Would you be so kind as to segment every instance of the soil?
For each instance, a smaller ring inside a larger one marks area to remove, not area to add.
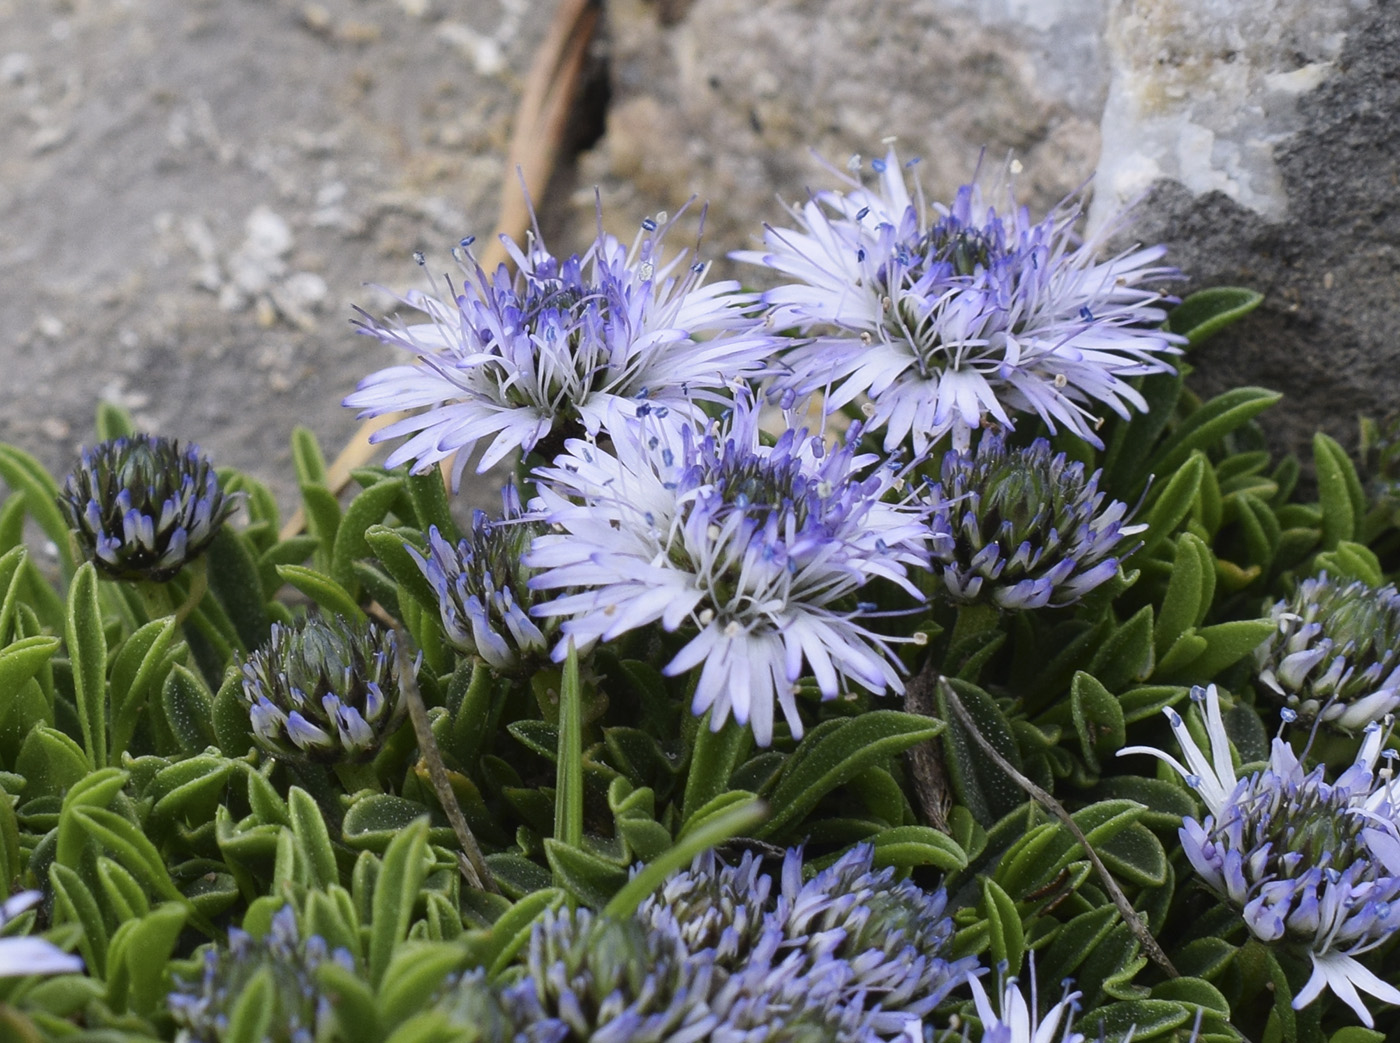
[[[353,305],[381,315],[396,304],[389,292],[422,286],[452,266],[447,252],[463,235],[487,235],[494,225],[512,117],[524,74],[555,4],[532,0],[0,0],[0,397],[0,440],[22,447],[61,477],[94,434],[94,411],[100,399],[126,406],[142,428],[200,443],[217,464],[244,468],[271,485],[287,509],[297,500],[288,441],[296,424],[312,429],[331,458],[352,434],[357,421],[339,402],[364,374],[396,360],[389,349],[352,329]],[[495,499],[491,482],[464,490],[467,503]],[[426,271],[414,265],[415,250],[427,255]]]

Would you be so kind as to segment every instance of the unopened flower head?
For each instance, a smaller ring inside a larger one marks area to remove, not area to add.
[[[104,572],[119,579],[168,581],[206,549],[223,523],[236,508],[240,497],[224,494],[212,466],[195,445],[182,450],[176,440],[139,434],[107,441],[82,452],[80,466],[69,475],[57,500],[85,556]]]
[[[1131,747],[1121,753],[1149,753],[1167,762],[1204,798],[1209,813],[1202,820],[1186,817],[1179,833],[1186,856],[1204,881],[1238,910],[1249,931],[1262,942],[1296,946],[1308,952],[1314,972],[1292,1002],[1296,1010],[1310,1004],[1328,987],[1369,1027],[1375,1023],[1358,990],[1392,1004],[1400,1004],[1400,990],[1368,969],[1357,957],[1389,940],[1400,925],[1400,792],[1395,789],[1389,751],[1385,770],[1376,771],[1384,737],[1380,724],[1368,725],[1354,763],[1330,784],[1321,765],[1307,773],[1287,741],[1274,738],[1269,765],[1237,781],[1216,687],[1193,690],[1193,699],[1204,704],[1210,755],[1201,750],[1174,709],[1166,710],[1188,765],[1155,748]]]
[[[802,429],[787,429],[770,448],[760,442],[756,409],[740,400],[724,425],[707,433],[652,424],[646,416],[612,432],[613,452],[576,440],[552,467],[540,469],[540,507],[546,520],[562,531],[537,537],[525,563],[541,572],[530,583],[537,591],[573,587],[577,591],[533,608],[538,617],[566,616],[562,632],[580,644],[612,639],[651,622],[695,635],[662,670],[670,677],[700,668],[692,709],[698,716],[711,709],[711,726],[717,730],[730,715],[750,727],[761,746],[772,740],[775,702],[797,737],[803,732],[793,692],[804,672],[814,676],[823,698],[833,698],[851,681],[876,693],[903,687],[887,641],[863,625],[870,608],[853,600],[862,586],[880,576],[917,595],[906,568],[926,564],[928,533],[921,509],[907,502],[886,503],[883,497],[900,481],[896,469],[854,452],[854,439],[834,449]],[[553,654],[561,659],[566,650],[562,641]]]
[[[765,293],[777,326],[816,332],[815,339],[787,354],[784,386],[803,394],[830,387],[825,406],[832,411],[866,394],[871,427],[884,427],[888,452],[908,440],[917,454],[949,432],[956,447],[966,446],[970,431],[992,420],[1013,427],[1016,414],[1035,413],[1054,430],[1064,427],[1097,446],[1095,407],[1104,406],[1123,416],[1146,405],[1129,378],[1172,369],[1167,361],[1181,339],[1161,331],[1164,297],[1149,285],[1176,272],[1156,265],[1165,247],[1133,250],[1100,262],[1096,254],[1113,227],[1084,243],[1075,234],[1083,200],[1074,196],[1036,223],[1005,188],[1005,210],[987,203],[977,183],[961,187],[951,205],[927,205],[918,186],[911,195],[904,168],[893,151],[872,163],[876,178],[871,186],[849,177],[847,190],[820,192],[793,213],[798,229],[767,228],[764,249],[735,255],[798,280]]]
[[[243,700],[248,704],[253,733],[258,742],[273,754],[329,762],[352,762],[370,759],[403,718],[407,708],[401,697],[395,633],[371,622],[356,626],[339,617],[333,619],[312,615],[291,626],[274,623],[268,641],[241,663]]]
[[[77,956],[65,952],[52,943],[41,938],[25,936],[0,938],[0,977],[20,977],[34,975],[81,973],[84,968],[83,961]],[[42,893],[35,889],[18,893],[6,898],[0,906],[0,930],[4,929],[10,922],[42,901]]]
[[[1307,720],[1317,718],[1345,731],[1355,731],[1400,708],[1400,595],[1393,584],[1378,589],[1360,580],[1345,582],[1323,574],[1300,582],[1291,598],[1276,603],[1269,612],[1278,626],[1272,636],[1255,650],[1259,687]]]
[[[1000,435],[986,430],[973,451],[949,450],[942,460],[940,480],[926,495],[933,508],[934,564],[949,597],[958,602],[989,602],[1007,610],[1071,604],[1117,574],[1120,559],[1136,545],[1128,540],[1146,526],[1126,524],[1129,508],[1099,490],[1100,471],[1086,476],[1084,465],[1053,452],[1048,442],[1040,438],[1027,448],[1009,447]]]
[[[177,989],[168,996],[168,1007],[178,1027],[175,1043],[223,1043],[228,1037],[231,1016],[254,976],[264,976],[270,989],[270,1012],[266,1035],[258,1037],[270,1043],[309,1043],[329,1037],[334,1025],[334,998],[321,990],[316,977],[317,967],[330,961],[354,970],[354,959],[344,948],[332,952],[319,935],[302,939],[292,906],[284,906],[272,919],[268,935],[258,939],[237,928],[230,929],[226,945],[205,948],[202,978],[197,982],[176,981]]]
[[[492,520],[483,510],[474,512],[471,532],[454,546],[433,527],[429,531],[429,552],[426,558],[411,546],[406,547],[437,594],[441,618],[448,642],[465,654],[478,656],[500,674],[518,674],[536,659],[547,657],[551,640],[557,636],[557,622],[532,619],[528,612],[539,597],[527,585],[534,572],[521,561],[534,538],[548,528],[539,521],[525,519],[513,487],[508,485],[504,492],[505,509],[502,518]]]
[[[756,298],[731,281],[704,285],[705,264],[663,254],[663,239],[674,222],[647,220],[631,251],[601,231],[585,254],[560,260],[536,245],[523,250],[502,238],[517,270],[513,278],[503,264],[493,276],[481,269],[464,244],[462,286],[448,285],[444,298],[416,292],[403,297],[404,303],[427,314],[423,325],[365,318],[361,331],[412,353],[415,362],[372,373],[344,402],[367,417],[403,410],[419,411],[376,432],[375,441],[410,436],[387,458],[388,467],[412,460],[420,472],[455,453],[454,487],[476,442],[490,438],[479,467],[482,472],[517,449],[552,454],[567,436],[598,434],[646,403],[661,417],[697,418],[701,402],[727,402],[732,382],[762,373],[775,341],[764,326]]]

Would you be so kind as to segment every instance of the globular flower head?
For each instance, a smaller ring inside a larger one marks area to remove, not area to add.
[[[1307,720],[1316,718],[1347,731],[1357,730],[1400,708],[1400,595],[1393,584],[1377,589],[1360,580],[1347,582],[1331,578],[1325,572],[1299,583],[1291,598],[1277,602],[1269,612],[1277,625],[1275,632],[1255,652],[1260,690],[1279,700]]]
[[[648,220],[631,251],[602,231],[584,255],[560,260],[536,245],[524,251],[503,238],[517,269],[513,278],[504,264],[491,276],[467,253],[462,254],[464,282],[441,298],[421,293],[407,294],[403,302],[427,314],[427,324],[365,319],[360,331],[412,353],[415,362],[372,373],[344,402],[368,417],[403,410],[422,410],[377,432],[374,440],[411,436],[388,457],[388,466],[411,460],[420,471],[457,452],[454,487],[476,442],[491,439],[479,466],[483,471],[515,450],[553,452],[566,436],[597,434],[645,403],[659,416],[697,418],[701,402],[726,402],[732,382],[762,373],[775,340],[763,325],[756,298],[729,281],[704,286],[705,264],[686,264],[684,253],[665,258],[662,243],[671,223]]]
[[[80,973],[83,969],[83,961],[77,956],[66,953],[53,944],[41,938],[22,936],[0,938],[0,977],[16,977],[49,974]],[[10,922],[42,901],[42,893],[35,889],[10,896],[0,906],[0,930],[4,929]]]
[[[176,1043],[222,1043],[227,1038],[231,1015],[247,986],[259,972],[265,974],[271,987],[271,1012],[266,1043],[310,1043],[327,1038],[334,1021],[333,998],[322,992],[316,980],[317,967],[330,960],[354,970],[353,957],[343,949],[332,952],[318,935],[302,939],[293,907],[287,906],[273,916],[268,934],[261,939],[235,928],[229,931],[227,945],[205,948],[202,978],[196,982],[176,981],[177,989],[168,996],[168,1007],[178,1027]]]
[[[900,1038],[974,969],[973,959],[948,960],[952,929],[943,892],[925,892],[909,881],[895,881],[893,869],[873,869],[873,848],[861,844],[804,883],[802,852],[790,849],[777,874],[761,872],[761,861],[748,852],[735,867],[722,864],[711,853],[700,857],[689,870],[673,875],[637,912],[649,933],[678,935],[688,952],[704,954],[713,961],[716,986],[710,1005],[719,1020],[715,1038],[801,1039],[810,1027],[827,1026],[827,1039],[864,1043]],[[784,1026],[784,1035],[765,1034],[770,1026]]]
[[[927,562],[928,529],[917,506],[883,500],[900,479],[896,471],[854,451],[854,440],[834,448],[801,429],[789,429],[770,447],[760,443],[756,409],[741,400],[724,424],[707,433],[652,424],[647,416],[612,432],[612,452],[575,440],[551,467],[540,469],[540,511],[559,531],[538,537],[525,561],[541,572],[529,582],[537,590],[575,587],[577,591],[532,609],[538,617],[566,616],[562,632],[583,646],[659,620],[665,630],[695,634],[662,671],[671,677],[701,667],[692,708],[697,715],[709,710],[715,730],[731,715],[751,728],[761,746],[771,743],[775,701],[797,737],[803,732],[794,696],[797,679],[810,671],[824,698],[833,698],[851,681],[874,692],[903,688],[886,640],[862,625],[867,608],[853,601],[859,589],[879,576],[918,594],[905,572]],[[553,654],[559,660],[567,650],[562,641]]]
[[[701,954],[687,953],[673,934],[646,931],[638,921],[596,917],[585,909],[548,911],[532,932],[522,980],[502,992],[501,1002],[520,1031],[529,1031],[531,1039],[613,1040],[646,1043],[710,1040],[717,1021],[708,1003],[714,985],[712,961]]]
[[[788,353],[783,386],[803,394],[830,386],[826,408],[834,410],[864,394],[871,426],[885,428],[887,451],[909,440],[917,454],[949,432],[958,448],[966,445],[970,431],[992,421],[1013,427],[1015,414],[1036,413],[1054,430],[1061,426],[1097,445],[1095,406],[1106,406],[1123,417],[1146,404],[1128,378],[1171,369],[1167,360],[1181,339],[1161,331],[1163,296],[1148,286],[1176,270],[1155,266],[1165,247],[1134,250],[1100,262],[1097,252],[1111,229],[1084,243],[1075,234],[1083,202],[1074,196],[1038,223],[1013,202],[1008,184],[1003,211],[988,203],[976,183],[962,187],[951,205],[927,205],[917,185],[913,193],[893,150],[872,164],[877,178],[871,186],[849,177],[847,190],[820,192],[793,213],[798,229],[767,228],[764,250],[736,254],[798,280],[765,293],[778,327],[794,326],[816,338]]]
[[[1127,540],[1146,526],[1126,524],[1129,511],[1124,503],[1109,499],[1098,487],[1100,471],[1086,476],[1084,465],[1052,452],[1049,443],[1040,438],[1027,448],[1009,447],[1000,435],[986,430],[973,451],[949,450],[943,458],[939,483],[931,487],[926,497],[933,506],[934,566],[950,599],[960,602],[986,601],[1006,610],[1071,604],[1117,574],[1120,559],[1135,546]]]
[[[168,581],[205,550],[239,502],[238,495],[224,495],[211,464],[195,445],[182,450],[177,440],[138,434],[109,440],[82,452],[80,465],[66,479],[57,501],[85,556],[106,573],[118,579]]]
[[[274,624],[268,641],[241,663],[243,698],[248,705],[253,733],[259,744],[275,755],[329,762],[350,762],[370,759],[407,713],[401,694],[395,634],[371,621],[357,626],[339,617],[333,619],[312,615],[291,626]]]
[[[1356,958],[1388,940],[1400,926],[1400,794],[1394,787],[1392,768],[1376,771],[1384,736],[1380,724],[1369,724],[1353,764],[1330,784],[1321,765],[1308,773],[1283,738],[1274,739],[1268,766],[1236,781],[1216,688],[1197,690],[1205,708],[1211,756],[1208,761],[1173,710],[1168,713],[1190,768],[1155,748],[1133,747],[1122,753],[1149,753],[1166,761],[1205,797],[1208,813],[1203,820],[1186,817],[1179,834],[1186,856],[1205,883],[1237,909],[1249,931],[1262,942],[1301,947],[1310,957],[1314,973],[1292,1003],[1299,1010],[1329,988],[1369,1027],[1375,1024],[1357,989],[1393,1004],[1400,1004],[1400,989],[1376,976]]]
[[[548,528],[541,521],[524,518],[514,487],[508,485],[504,492],[505,509],[502,518],[492,519],[484,511],[475,510],[471,531],[454,546],[433,527],[429,531],[429,552],[426,558],[410,545],[406,548],[437,594],[442,624],[449,643],[465,654],[478,656],[499,674],[518,674],[527,669],[535,659],[546,656],[558,628],[555,622],[533,619],[528,613],[539,597],[527,584],[534,573],[522,560],[533,539]]]

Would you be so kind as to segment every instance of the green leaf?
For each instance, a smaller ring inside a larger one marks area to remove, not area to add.
[[[408,493],[417,517],[418,527],[425,532],[432,526],[436,526],[442,536],[455,546],[462,537],[451,512],[451,503],[441,471],[435,468],[425,473],[408,475],[407,481]]]
[[[59,796],[86,777],[91,767],[86,755],[73,739],[52,727],[40,726],[29,733],[22,746],[14,770],[27,780],[26,796]]]
[[[212,723],[218,748],[231,757],[241,756],[254,744],[249,713],[249,706],[242,695],[240,674],[236,668],[231,668],[226,672],[224,680],[214,698],[212,716]]]
[[[49,866],[49,881],[54,893],[55,923],[74,923],[83,927],[78,942],[78,948],[89,971],[99,977],[105,978],[108,947],[108,932],[101,908],[91,892],[75,870],[56,862]]]
[[[1167,590],[1157,611],[1154,629],[1154,649],[1159,661],[1184,632],[1201,624],[1210,608],[1215,589],[1214,555],[1204,541],[1192,533],[1186,532],[1177,537],[1172,570]]]
[[[711,711],[707,710],[698,722],[685,785],[681,816],[682,823],[687,821],[692,813],[727,790],[732,773],[745,759],[752,748],[752,733],[750,729],[727,716],[719,732],[711,729]]]
[[[324,888],[339,882],[339,873],[328,829],[315,801],[303,788],[292,786],[288,794],[288,807],[291,815],[293,832],[306,859],[311,875],[311,887]]]
[[[852,779],[867,767],[936,737],[943,731],[942,722],[927,717],[890,710],[875,710],[853,717],[822,722],[804,738],[781,771],[770,801],[776,813],[756,832],[760,838],[777,838],[798,825],[827,793]]]
[[[271,1038],[269,1032],[274,1011],[278,1008],[275,1002],[276,991],[271,967],[265,966],[256,971],[233,1002],[227,1029],[223,1033],[221,1043],[262,1043]]]
[[[405,544],[411,534],[421,542],[422,535],[374,524],[365,533],[365,539],[375,556],[399,586],[401,596],[406,593],[423,609],[435,616],[439,611],[439,603],[436,593],[412,557],[405,548]]]
[[[894,866],[902,876],[918,868],[932,866],[946,873],[965,868],[968,863],[968,855],[958,841],[943,832],[922,825],[905,825],[882,830],[869,840],[874,850],[873,863],[880,866]]]
[[[1366,546],[1346,540],[1340,540],[1334,550],[1318,552],[1313,559],[1311,572],[1325,571],[1331,576],[1341,581],[1360,580],[1378,589],[1386,582],[1381,564],[1375,553]]]
[[[24,494],[24,502],[30,514],[57,549],[62,577],[66,580],[75,575],[75,562],[72,553],[69,528],[57,504],[58,486],[45,468],[32,456],[13,446],[0,445],[0,476],[11,489]]]
[[[582,753],[583,703],[577,649],[572,639],[568,638],[567,652],[560,687],[558,751],[556,765],[556,789],[554,837],[562,843],[574,847],[581,846],[583,829],[584,787]]]
[[[1340,542],[1352,540],[1359,530],[1366,511],[1366,499],[1354,466],[1343,448],[1334,439],[1322,432],[1317,432],[1312,441],[1320,507],[1322,511],[1322,541],[1324,550],[1334,550]]]
[[[208,746],[218,744],[213,725],[214,713],[214,698],[203,681],[196,673],[176,663],[171,669],[162,688],[161,703],[165,719],[182,751],[187,755],[198,753]]]
[[[385,1025],[397,1025],[415,1014],[428,1008],[429,1004],[441,990],[448,975],[461,968],[466,956],[461,947],[454,945],[407,942],[395,952],[378,991],[376,999]]]
[[[370,794],[357,799],[346,813],[342,828],[344,842],[355,848],[381,851],[386,849],[395,836],[411,826],[419,818],[429,813],[423,804],[390,794]]]
[[[1100,772],[1105,759],[1110,758],[1126,743],[1125,724],[1122,709],[1117,699],[1091,674],[1081,671],[1076,673],[1071,685],[1071,713],[1086,763],[1093,772]]]
[[[621,918],[631,916],[645,899],[659,887],[670,874],[690,864],[697,855],[742,833],[761,822],[766,812],[763,802],[755,798],[748,801],[732,804],[722,813],[708,817],[700,826],[687,833],[673,846],[639,871],[616,892],[603,910],[605,915]]]
[[[207,571],[210,590],[223,608],[243,645],[250,649],[259,647],[269,636],[271,620],[267,610],[263,571],[256,556],[244,537],[227,524],[220,527],[206,552],[208,559]]]
[[[553,890],[552,885],[553,878],[550,872],[524,856],[512,853],[499,853],[486,856],[488,866],[503,892],[518,901],[534,893],[545,890]]]
[[[110,941],[108,952],[108,1002],[116,1011],[129,1011],[143,1017],[150,1017],[163,1010],[169,989],[165,979],[167,962],[170,958],[186,921],[186,910],[178,904],[165,903],[148,912],[138,920],[130,920],[120,925]]]
[[[536,891],[520,899],[507,911],[482,935],[473,935],[477,946],[476,952],[490,977],[494,978],[507,968],[528,942],[533,924],[548,910],[560,908],[564,900],[564,893],[556,889],[548,888]]]
[[[371,556],[372,551],[365,538],[365,532],[371,525],[381,522],[404,487],[404,480],[396,477],[386,479],[367,488],[354,498],[348,506],[337,530],[332,552],[330,565],[332,578],[348,591],[355,593],[357,582],[353,568],[354,561]]]
[[[47,664],[60,644],[59,638],[48,636],[34,636],[13,641],[0,651],[0,692],[14,693]]]
[[[108,764],[106,666],[107,645],[102,623],[95,566],[86,561],[75,573],[69,592],[65,637],[73,669],[73,684],[83,744],[89,763],[97,769]]]
[[[1236,287],[1216,287],[1191,293],[1169,313],[1167,324],[1169,329],[1186,337],[1191,347],[1195,347],[1211,336],[1242,318],[1257,307],[1264,300],[1263,295],[1248,289]]]
[[[426,875],[428,855],[428,824],[425,818],[417,820],[393,839],[386,850],[374,890],[369,945],[369,969],[371,982],[377,987],[383,979],[396,945],[405,937],[413,908]]]
[[[330,616],[341,615],[352,624],[362,625],[368,618],[356,603],[350,593],[328,576],[315,570],[295,565],[280,565],[275,568],[279,577],[313,600]]]
[[[294,465],[299,485],[328,485],[328,477],[324,456],[314,433],[305,426],[298,425],[293,431],[291,437],[291,447]]]
[[[1165,541],[1189,515],[1200,491],[1203,476],[1209,465],[1203,453],[1195,451],[1170,469],[1171,476],[1166,485],[1153,501],[1145,519],[1148,529],[1140,546],[1126,559],[1125,566],[1147,560],[1161,543]],[[1159,468],[1156,474],[1167,473]]]
[[[1189,415],[1176,429],[1159,450],[1148,470],[1161,476],[1177,471],[1195,451],[1206,449],[1216,444],[1227,434],[1278,402],[1283,397],[1279,393],[1256,387],[1239,387],[1226,392],[1205,403]]]
[[[1145,680],[1153,671],[1154,662],[1152,638],[1153,632],[1153,610],[1151,605],[1145,605],[1125,622],[1119,625],[1100,647],[1089,664],[1088,670],[1108,691],[1120,691],[1134,681]]]
[[[1113,428],[1102,463],[1104,475],[1103,489],[1141,491],[1149,477],[1145,465],[1152,450],[1175,411],[1181,395],[1184,379],[1180,372],[1153,373],[1140,379],[1140,390],[1147,408],[1134,412],[1129,421],[1113,420]]]
[[[151,691],[162,684],[171,665],[167,655],[176,633],[176,620],[171,616],[150,621],[131,634],[117,651],[111,673],[110,690],[112,723],[111,740],[111,759],[115,760],[127,749]]]
[[[627,871],[617,865],[587,851],[561,843],[553,838],[546,838],[544,842],[545,854],[551,868],[555,885],[573,895],[576,900],[588,907],[597,910],[607,905],[628,881]]]
[[[1020,916],[1016,908],[1016,904],[991,878],[984,878],[981,909],[990,926],[990,939],[992,962],[999,967],[1005,965],[1007,976],[1015,976],[1019,972],[1024,954],[1024,933]]]
[[[1194,682],[1200,683],[1215,677],[1225,669],[1251,653],[1270,636],[1276,624],[1270,620],[1237,620],[1204,627],[1196,632],[1196,636],[1207,641],[1207,649],[1191,663],[1191,668]]]
[[[938,694],[940,716],[949,723],[942,740],[949,775],[957,800],[968,809],[979,824],[990,826],[1023,803],[1026,797],[1017,783],[992,761],[952,715],[940,684]],[[952,687],[980,733],[1005,760],[1018,770],[1022,770],[1021,756],[1010,726],[990,695],[974,685],[957,679],[949,679],[948,684]]]

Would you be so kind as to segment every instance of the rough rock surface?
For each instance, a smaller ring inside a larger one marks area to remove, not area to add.
[[[124,404],[150,429],[201,443],[217,463],[245,467],[274,485],[284,505],[295,500],[288,439],[295,424],[309,425],[332,457],[351,434],[355,417],[338,403],[362,375],[395,359],[391,350],[351,331],[352,303],[380,312],[394,303],[370,282],[401,290],[427,283],[412,254],[424,249],[435,272],[448,270],[447,247],[469,231],[487,232],[495,219],[509,129],[522,78],[552,7],[529,0],[237,0],[0,0],[0,325],[0,439],[24,447],[61,475],[92,435],[94,409],[99,397]]]
[[[1349,446],[1356,443],[1358,413],[1384,417],[1400,408],[1400,207],[1400,146],[1395,115],[1400,109],[1400,5],[1384,1],[1368,8],[1357,6],[1334,65],[1315,88],[1296,97],[1296,130],[1275,145],[1272,156],[1282,200],[1282,218],[1270,219],[1219,190],[1197,195],[1178,182],[1159,183],[1141,206],[1137,236],[1170,244],[1172,259],[1191,275],[1192,286],[1241,284],[1265,293],[1265,304],[1231,334],[1207,345],[1195,356],[1197,386],[1209,393],[1247,382],[1284,391],[1286,400],[1262,419],[1278,446],[1306,454],[1313,430],[1322,427]]]
[[[580,163],[576,233],[587,236],[595,224],[593,184],[600,186],[607,226],[623,230],[657,210],[673,211],[693,194],[708,204],[704,253],[712,258],[755,244],[764,221],[782,222],[781,204],[834,184],[814,154],[841,168],[852,154],[884,154],[884,138],[896,137],[901,156],[921,156],[920,178],[932,198],[946,198],[975,171],[982,148],[995,165],[1013,149],[1026,170],[1017,187],[1031,205],[1048,208],[1092,174],[1108,71],[1101,45],[1102,5],[1084,0],[978,3],[967,0],[776,0],[759,4],[746,0],[608,0],[612,96],[604,138]],[[762,273],[743,272],[751,282]]]

